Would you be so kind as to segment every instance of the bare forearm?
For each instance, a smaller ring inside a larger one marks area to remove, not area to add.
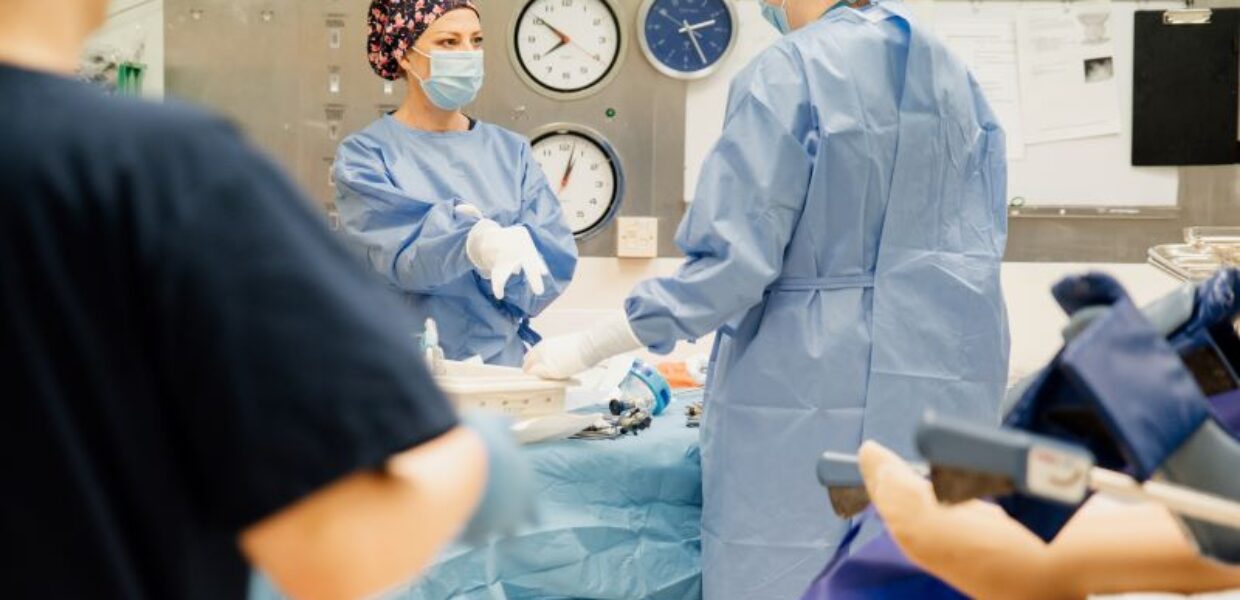
[[[1121,504],[1103,499],[1095,499],[1088,502],[1050,546],[1059,580],[1071,585],[1077,596],[1147,590],[1186,593],[1214,591],[1240,587],[1240,567],[1229,567],[1201,557],[1192,546],[1172,516],[1162,507],[1151,504]]]
[[[896,454],[869,442],[860,449],[860,460],[869,494],[897,545],[912,562],[968,595],[982,600],[1075,599],[1095,594],[1149,591],[1194,592],[1225,590],[1240,587],[1240,568],[1219,565],[1198,556],[1168,512],[1153,505],[1121,505],[1096,498],[1087,503],[1049,546],[995,506],[974,501],[951,507],[939,505],[930,484],[911,470]]]
[[[939,517],[916,523],[902,523],[896,540],[913,562],[969,596],[983,600],[1060,600],[1074,597],[1067,590],[1059,588],[1052,580],[1051,573],[1053,566],[1049,547],[1031,533],[1010,519],[996,506],[980,502],[970,502],[950,509],[934,507]]]
[[[413,577],[426,567],[443,546],[458,535],[474,511],[485,486],[486,460],[483,444],[472,432],[458,429],[391,459],[386,473],[360,473],[336,483],[247,530],[241,538],[242,548],[255,566],[265,572],[286,593],[299,600],[357,598],[375,594]]]
[[[921,542],[910,558],[960,590],[978,599],[1082,599],[1091,595],[1154,591],[1186,593],[1214,591],[1240,587],[1240,568],[1224,566],[1203,558],[1193,549],[1169,513],[1156,505],[1123,505],[1096,499],[1087,504],[1050,545],[1043,545],[1025,531],[997,525],[998,515],[985,515],[999,508],[974,503],[947,511],[933,532],[954,543]],[[964,532],[986,533],[966,536]]]

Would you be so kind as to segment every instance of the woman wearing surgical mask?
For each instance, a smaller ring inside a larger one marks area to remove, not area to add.
[[[466,116],[461,109],[475,99],[483,82],[483,37],[479,12],[471,0],[372,0],[370,7],[369,61],[377,75],[388,80],[406,79],[409,88],[402,106],[341,143],[333,170],[337,188],[336,202],[347,237],[362,250],[369,264],[406,298],[418,315],[436,319],[445,356],[459,361],[477,355],[490,364],[520,366],[527,346],[539,340],[528,324],[565,289],[574,272],[577,259],[575,240],[562,217],[561,208],[523,136]]]
[[[750,63],[732,82],[722,135],[703,164],[694,199],[675,238],[687,259],[675,274],[638,283],[615,319],[541,344],[526,358],[529,372],[552,378],[568,377],[609,356],[644,347],[667,352],[678,341],[717,332],[701,430],[703,591],[709,600],[798,599],[831,556],[848,526],[834,516],[814,472],[822,451],[854,452],[866,438],[913,457],[914,430],[925,410],[994,423],[1007,378],[1008,332],[999,274],[1006,237],[1006,169],[1004,136],[982,93],[963,63],[911,16],[900,1],[761,0],[764,17],[784,35]]]

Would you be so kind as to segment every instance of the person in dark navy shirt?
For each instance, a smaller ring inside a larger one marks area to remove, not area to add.
[[[0,453],[3,470],[0,589],[6,598],[243,598],[251,565],[266,572],[289,593],[303,598],[370,595],[412,574],[463,527],[483,492],[487,461],[483,440],[459,426],[454,412],[421,365],[408,324],[390,294],[335,240],[307,201],[275,167],[221,120],[185,107],[114,98],[70,79],[84,38],[102,22],[107,0],[5,0],[0,3],[0,383]]]

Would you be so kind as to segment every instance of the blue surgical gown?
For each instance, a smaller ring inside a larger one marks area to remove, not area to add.
[[[573,276],[577,261],[576,244],[556,199],[525,138],[500,127],[478,121],[469,131],[438,133],[412,129],[387,115],[342,142],[333,168],[342,225],[347,237],[389,284],[402,292],[417,315],[436,319],[445,356],[458,360],[477,355],[490,364],[520,366],[528,344],[536,341],[527,323],[561,294]],[[461,204],[473,205],[502,226],[525,225],[550,271],[544,295],[534,295],[523,275],[509,280],[503,301],[497,300],[466,255],[465,241],[477,219],[455,212]]]
[[[994,422],[1006,381],[1009,339],[998,271],[1006,240],[1004,135],[966,66],[911,18],[897,1],[857,10],[843,6],[782,39],[756,58],[732,83],[722,136],[704,163],[694,202],[676,236],[687,259],[675,275],[642,282],[626,301],[627,314],[639,339],[658,352],[718,329],[702,433],[704,595],[710,599],[799,598],[830,558],[847,525],[835,517],[815,476],[815,459],[825,450],[854,452],[863,439],[875,439],[910,457],[915,427],[924,410]]]

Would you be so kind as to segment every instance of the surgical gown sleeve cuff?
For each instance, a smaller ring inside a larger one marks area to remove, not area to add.
[[[455,209],[461,202],[455,201],[434,207],[427,216],[421,232],[398,256],[395,266],[396,281],[401,288],[410,291],[428,291],[462,276],[475,273],[475,265],[469,255],[467,246],[470,233],[478,223],[478,219]]]
[[[675,347],[677,339],[669,334],[671,323],[665,319],[661,319],[648,313],[649,307],[644,306],[640,299],[631,296],[626,302],[626,315],[633,334],[636,340],[650,351],[657,354],[664,355],[669,354]]]

